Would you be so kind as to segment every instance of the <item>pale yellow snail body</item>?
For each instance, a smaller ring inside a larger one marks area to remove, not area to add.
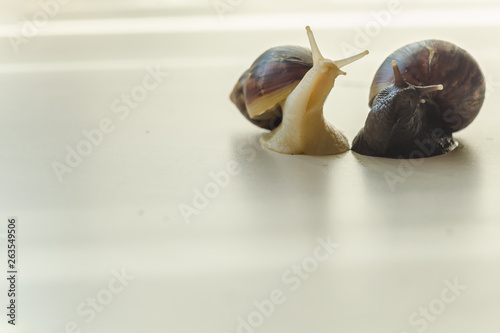
[[[231,99],[248,119],[259,126],[273,130],[261,137],[260,142],[262,146],[273,151],[286,154],[330,155],[342,153],[349,150],[349,143],[345,136],[333,126],[326,121],[323,115],[323,106],[327,97],[332,89],[337,76],[347,74],[339,69],[365,56],[368,50],[359,54],[345,59],[334,61],[324,58],[320,52],[310,27],[306,27],[307,33],[312,51],[312,67],[306,71],[310,59],[301,59],[302,53],[307,58],[307,50],[295,47],[285,47],[277,48],[281,52],[276,52],[272,49],[265,52],[240,79],[234,88]],[[270,71],[263,70],[261,66],[279,67],[278,78],[286,77],[285,82],[278,82],[270,75],[265,74]],[[279,115],[283,119],[275,129],[269,125],[269,112]],[[293,55],[285,54],[288,48]],[[291,68],[290,73],[286,73],[287,66]],[[258,123],[262,119],[266,120]]]

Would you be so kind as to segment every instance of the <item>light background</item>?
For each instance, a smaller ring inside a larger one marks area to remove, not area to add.
[[[498,131],[500,92],[499,44],[500,8],[496,1],[400,1],[400,10],[362,45],[357,44],[359,32],[378,24],[372,12],[388,11],[390,1],[161,1],[68,1],[16,51],[12,41],[48,1],[2,1],[0,12],[0,152],[1,197],[0,266],[5,271],[5,237],[7,216],[19,218],[19,321],[23,332],[64,332],[68,322],[76,322],[82,332],[135,332],[238,333],[238,317],[247,319],[275,288],[283,291],[287,299],[254,332],[376,332],[413,333],[423,326],[410,324],[409,317],[421,307],[438,304],[446,282],[457,280],[468,288],[426,327],[425,332],[498,332],[500,328],[500,233],[498,205],[500,136]],[[256,140],[264,132],[245,121],[227,97],[240,74],[268,47],[289,44],[308,46],[304,26],[311,25],[324,56],[334,59],[346,56],[341,44],[370,49],[370,55],[344,69],[348,76],[339,78],[325,106],[325,117],[352,140],[366,119],[369,84],[376,70],[388,54],[407,43],[432,37],[451,41],[469,51],[479,61],[487,80],[487,98],[477,119],[456,137],[462,146],[451,154],[427,159],[409,171],[400,161],[366,157],[350,153],[330,157],[284,156],[261,149]],[[81,163],[59,181],[52,164],[65,161],[68,146],[74,149],[86,138],[81,131],[96,129],[105,117],[115,126]],[[329,238],[341,245],[294,292],[282,277],[294,264],[299,265],[314,253],[318,238]],[[213,181],[210,174],[224,171],[229,163],[236,163],[242,170],[187,223],[178,210],[183,203],[192,206],[197,192]],[[169,75],[124,119],[112,110],[116,99],[138,87],[150,68],[159,67]],[[75,311],[82,303],[104,291],[116,271],[125,270],[136,278],[89,322]],[[386,180],[387,172],[406,175],[393,188]],[[1,305],[6,301],[6,280],[0,283]],[[222,13],[213,5],[224,3],[231,9]]]

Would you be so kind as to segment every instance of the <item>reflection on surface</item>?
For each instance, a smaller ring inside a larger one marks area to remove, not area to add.
[[[362,201],[377,214],[382,215],[385,220],[395,221],[420,219],[444,221],[470,219],[477,213],[482,182],[481,163],[479,155],[465,140],[461,139],[459,147],[448,154],[423,159],[405,160],[371,157],[352,153],[360,164],[365,184],[364,198]]]
[[[255,223],[260,224],[259,222],[287,228],[298,228],[310,233],[313,238],[328,232],[328,226],[331,222],[330,207],[333,199],[331,190],[330,173],[327,167],[331,160],[340,157],[322,157],[298,155],[286,155],[269,151],[261,147],[258,141],[261,134],[251,136],[245,135],[233,135],[232,140],[232,156],[241,165],[244,176],[238,179],[243,184],[239,195],[244,203],[244,208],[247,213],[255,217]],[[272,215],[272,221],[268,220]]]

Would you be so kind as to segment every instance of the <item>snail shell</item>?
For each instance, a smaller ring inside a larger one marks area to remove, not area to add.
[[[414,86],[422,86],[442,84],[444,89],[431,95],[431,99],[439,108],[439,114],[437,118],[444,129],[448,129],[454,132],[461,130],[470,124],[477,115],[483,103],[485,95],[485,79],[476,60],[466,51],[450,42],[435,39],[416,42],[405,46],[392,53],[382,64],[376,73],[371,86],[369,100],[369,104],[371,108],[374,99],[382,90],[394,82],[393,69],[391,63],[395,59],[401,72],[403,79]]]
[[[387,57],[376,73],[370,90],[369,105],[372,109],[368,115],[365,125],[353,142],[352,150],[360,154],[396,158],[418,158],[443,154],[454,149],[457,145],[451,134],[469,125],[477,115],[483,103],[485,95],[485,80],[476,60],[464,50],[449,42],[437,40],[426,40],[404,46]]]
[[[271,130],[275,128],[281,123],[282,117],[282,108],[280,102],[285,99],[293,90],[304,76],[313,66],[312,51],[306,48],[297,46],[281,46],[274,47],[266,51],[254,61],[250,68],[241,75],[230,96],[231,100],[237,107],[246,119],[259,127]],[[257,114],[252,118],[249,114],[249,109],[252,114]]]

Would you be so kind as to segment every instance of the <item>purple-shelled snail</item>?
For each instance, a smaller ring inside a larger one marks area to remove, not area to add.
[[[323,116],[323,105],[333,86],[337,76],[347,74],[339,69],[365,56],[367,51],[345,59],[333,61],[323,57],[320,52],[310,28],[306,27],[311,50],[296,46],[284,46],[271,48],[258,57],[248,70],[244,72],[236,84],[231,94],[230,99],[247,119],[256,125],[272,131],[261,137],[260,142],[263,147],[280,153],[289,154],[330,155],[344,152],[349,149],[349,143],[345,136],[326,121]]]
[[[468,126],[478,114],[485,97],[485,80],[477,62],[468,52],[449,42],[438,40],[425,40],[404,46],[388,56],[376,73],[372,83],[369,98],[370,111],[364,126],[354,140],[352,150],[360,154],[393,158],[419,158],[443,154],[456,148],[457,143],[451,134]]]

